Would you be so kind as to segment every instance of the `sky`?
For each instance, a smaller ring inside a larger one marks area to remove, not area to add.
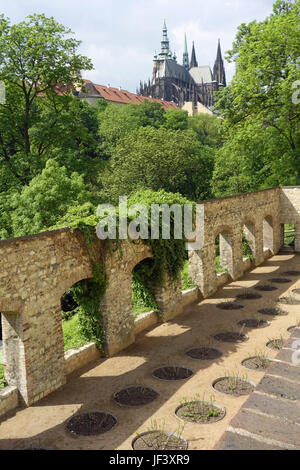
[[[82,41],[79,52],[91,58],[95,70],[83,72],[83,77],[89,79],[98,84],[119,87],[134,92],[140,81],[147,81],[152,75],[153,57],[155,50],[159,51],[164,18],[166,20],[171,50],[176,51],[178,63],[182,63],[185,32],[187,36],[189,52],[191,55],[192,40],[195,44],[198,65],[209,65],[213,67],[216,56],[218,38],[220,38],[223,55],[232,45],[239,25],[254,20],[262,20],[272,12],[272,6],[275,0],[76,0],[0,0],[0,11],[14,23],[22,22],[28,14],[43,13],[47,16],[52,16],[59,22],[70,28],[75,34],[76,38]],[[234,73],[234,64],[229,64],[225,61],[227,81],[231,80]]]

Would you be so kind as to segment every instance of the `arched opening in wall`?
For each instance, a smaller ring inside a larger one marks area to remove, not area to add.
[[[286,247],[292,250],[294,250],[295,246],[295,225],[293,224],[284,224],[284,247]]]
[[[243,227],[242,228],[242,246],[243,258],[248,258],[252,261],[254,260],[255,256],[255,228],[254,224],[250,223],[245,223]]]
[[[263,243],[264,251],[269,250],[273,252],[274,247],[273,232],[273,220],[271,216],[268,216],[264,219],[263,224]]]
[[[83,279],[72,286],[61,296],[61,301],[62,326],[64,341],[64,347],[65,351],[80,348],[91,341],[95,341],[95,336],[101,336],[100,313],[99,316],[99,327],[97,327],[97,319],[94,320],[93,315],[94,312],[99,312],[99,302],[96,297],[94,303],[92,293],[94,287],[92,279]]]
[[[155,281],[154,262],[152,258],[146,258],[136,265],[132,271],[132,311],[134,318],[143,313],[153,310],[158,312],[159,310],[157,303],[155,299]]]
[[[232,271],[233,260],[232,253],[232,236],[227,233],[223,232],[218,234],[215,240],[216,258],[216,273],[219,274],[226,272],[231,273]]]

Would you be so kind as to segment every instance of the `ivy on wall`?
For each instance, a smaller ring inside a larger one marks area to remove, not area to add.
[[[164,190],[159,191],[145,190],[136,193],[128,198],[128,207],[137,204],[142,204],[148,209],[149,217],[149,238],[140,240],[151,249],[153,258],[150,263],[140,263],[133,272],[133,280],[134,294],[150,304],[153,310],[158,310],[152,290],[148,287],[153,284],[164,284],[166,272],[172,282],[176,280],[186,261],[186,239],[182,230],[182,239],[174,239],[174,214],[170,211],[170,239],[166,240],[162,238],[162,225],[163,221],[161,215],[159,219],[159,239],[151,239],[151,204],[166,204],[170,206],[178,203],[182,208],[184,204],[191,204],[195,211],[195,204],[189,201],[179,194],[168,193]],[[96,239],[96,227],[101,218],[95,215],[96,208],[89,203],[80,206],[71,208],[61,222],[51,228],[60,228],[67,227],[73,230],[78,229],[83,232],[92,267],[93,277],[79,282],[70,289],[78,306],[79,318],[83,333],[88,340],[94,341],[99,349],[103,349],[104,335],[99,308],[100,302],[105,294],[107,286],[107,280],[104,259],[95,260],[94,251]],[[109,250],[119,249],[122,257],[122,245],[118,237],[115,241],[107,240]],[[128,217],[128,224],[133,221],[135,217]],[[118,210],[117,215],[117,237],[118,235]],[[133,244],[137,241],[129,239]]]

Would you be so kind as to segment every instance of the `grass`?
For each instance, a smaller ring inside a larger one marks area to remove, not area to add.
[[[285,232],[284,235],[284,245],[291,245],[295,240],[295,226],[291,224],[285,224],[284,227]]]
[[[220,260],[220,256],[216,256],[216,270],[217,274],[220,273],[228,272],[227,269],[225,269],[222,265],[221,267]]]
[[[63,320],[62,324],[64,340],[64,347],[65,351],[72,349],[76,349],[88,343],[89,342],[83,335],[81,331],[78,314],[76,314],[68,320]]]
[[[142,304],[138,303],[133,303],[132,308],[132,310],[134,318],[135,318],[139,315],[143,313],[149,312],[150,311],[154,309],[150,306],[146,306]]]
[[[182,290],[188,290],[193,288],[197,286],[196,285],[190,277],[189,274],[189,261],[187,260],[184,265],[183,269],[181,272],[181,276]]]
[[[3,364],[0,364],[0,389],[3,389],[7,384],[4,377],[4,368]]]

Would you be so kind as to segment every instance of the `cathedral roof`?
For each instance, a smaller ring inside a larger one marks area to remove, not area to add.
[[[188,83],[193,81],[193,80],[189,73],[184,67],[173,60],[169,60],[167,59],[162,63],[157,72],[156,78],[160,78],[169,77],[178,79],[184,81]]]
[[[212,72],[209,66],[200,66],[198,67],[192,67],[189,72],[192,77],[197,84],[206,83],[210,83],[213,81],[213,77]]]

